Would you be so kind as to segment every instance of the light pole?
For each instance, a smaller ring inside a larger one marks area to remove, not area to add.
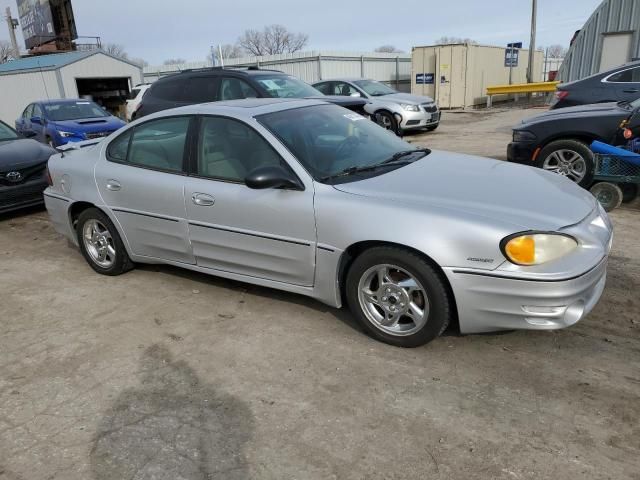
[[[529,52],[527,74],[527,83],[533,83],[533,73],[534,59],[536,47],[536,28],[537,6],[537,0],[532,0],[531,30],[531,34],[529,48]]]

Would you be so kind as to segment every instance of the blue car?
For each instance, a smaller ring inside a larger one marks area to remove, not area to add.
[[[15,121],[16,129],[19,133],[55,147],[71,142],[77,142],[92,139],[105,137],[125,125],[124,121],[110,114],[94,102],[81,99],[65,99],[42,101],[30,104],[24,111],[21,117]]]

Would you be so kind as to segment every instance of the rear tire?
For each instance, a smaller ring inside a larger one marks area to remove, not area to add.
[[[424,345],[440,335],[448,326],[452,317],[453,303],[449,296],[442,274],[433,266],[420,256],[408,250],[395,247],[374,247],[364,252],[356,258],[349,269],[346,279],[346,299],[351,311],[363,328],[371,337],[391,345],[408,348]]]
[[[607,212],[611,211],[620,206],[623,199],[623,193],[620,187],[615,184],[607,182],[598,182],[589,190]]]
[[[579,140],[567,139],[563,139],[554,141],[545,146],[540,152],[535,162],[535,166],[542,169],[565,176],[579,185],[584,188],[588,188],[593,183],[594,169],[595,162],[593,153],[587,144]]]
[[[638,196],[640,192],[640,185],[633,183],[623,183],[619,185],[623,194],[622,203],[628,203],[634,201]]]
[[[77,236],[81,251],[88,264],[98,273],[110,276],[119,275],[132,269],[134,265],[130,259],[117,230],[107,215],[95,208],[90,208],[85,210],[79,215],[76,227]]]

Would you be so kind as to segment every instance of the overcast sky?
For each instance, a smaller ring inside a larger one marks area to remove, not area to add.
[[[274,2],[259,0],[214,1],[209,0],[72,0],[79,35],[100,36],[102,41],[123,44],[131,57],[143,58],[151,64],[159,64],[170,57],[180,57],[192,61],[205,60],[211,44],[234,42],[246,28],[260,28],[266,24],[279,23],[296,32],[309,34],[308,50],[370,51],[382,44],[390,44],[409,52],[412,46],[429,45],[442,36],[468,37],[483,44],[502,45],[513,40],[529,44],[530,0],[398,0],[369,0],[314,2],[299,0],[278,0]],[[580,29],[601,0],[538,0],[538,45],[562,44],[567,45],[575,30]],[[0,0],[2,18],[7,5],[17,17],[16,0]],[[0,24],[0,39],[9,39],[6,23]],[[24,48],[21,35],[18,42]]]

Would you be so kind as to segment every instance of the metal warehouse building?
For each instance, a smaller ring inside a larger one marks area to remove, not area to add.
[[[488,86],[509,84],[510,68],[505,65],[506,47],[487,46],[472,44],[448,44],[441,45],[414,47],[412,51],[412,65],[411,92],[418,95],[426,95],[434,98],[441,108],[461,108],[487,103],[486,89]],[[526,73],[529,55],[529,49],[519,49],[517,64],[511,71],[512,83],[526,83]],[[544,54],[541,50],[534,53],[533,72],[533,81],[543,81],[543,72]]]
[[[240,67],[257,66],[268,69],[276,69],[297,77],[308,83],[341,77],[365,77],[384,82],[401,91],[409,91],[410,85],[411,61],[411,55],[400,53],[353,53],[324,51],[320,52],[313,51],[255,57],[249,57],[225,60],[225,66]],[[144,67],[145,82],[152,82],[163,76],[192,68],[202,68],[211,67],[210,63],[203,62],[178,65],[167,65],[155,67]]]
[[[634,59],[640,58],[640,0],[604,0],[591,16],[583,27],[575,37],[559,71],[559,79],[566,82],[580,79],[628,62]]]
[[[125,101],[132,86],[142,82],[143,74],[140,66],[112,56],[100,51],[72,52],[24,58],[0,64],[0,119],[11,125],[29,103],[39,100],[65,98],[92,98],[113,113],[118,113],[118,109]]]

